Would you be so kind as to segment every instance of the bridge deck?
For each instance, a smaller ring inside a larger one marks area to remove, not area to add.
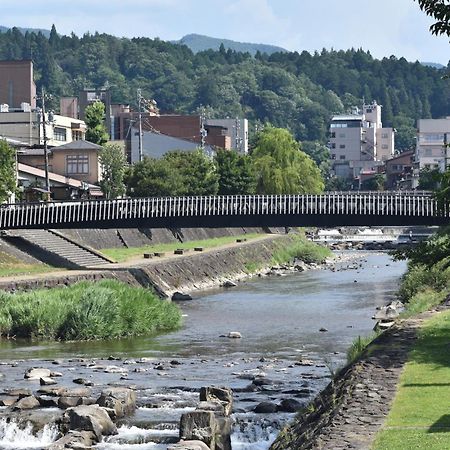
[[[366,193],[360,194],[338,193],[330,193],[321,195],[272,195],[145,198],[72,202],[24,203],[1,205],[0,210],[0,229],[63,228],[120,228],[147,227],[151,228],[272,226],[315,226],[372,225],[376,226],[401,225],[441,225],[449,223],[449,212],[447,208],[439,208],[435,199],[429,195],[412,193]]]

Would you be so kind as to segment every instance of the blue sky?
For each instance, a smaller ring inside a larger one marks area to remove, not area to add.
[[[432,21],[423,14],[414,0],[204,0],[22,0],[0,0],[0,25],[42,28],[50,28],[53,23],[61,34],[92,32],[98,31],[125,37],[158,37],[164,40],[180,39],[184,34],[195,33],[234,40],[277,45],[293,51],[312,51],[324,48],[347,49],[352,47],[368,49],[377,58],[393,55],[411,60],[429,61],[447,64],[450,58],[448,37],[432,37],[428,30]]]

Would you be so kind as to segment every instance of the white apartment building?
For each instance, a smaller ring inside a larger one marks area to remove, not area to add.
[[[0,105],[0,137],[6,138],[19,141],[24,144],[31,146],[35,145],[39,146],[44,144],[44,138],[42,114],[39,109],[31,109],[30,105],[26,103],[22,103],[21,108],[16,108],[12,109],[5,105]],[[57,146],[69,143],[76,140],[81,140],[85,138],[86,126],[84,121],[51,113],[51,112],[46,115],[46,123],[45,128],[48,147]]]
[[[446,144],[450,141],[450,117],[441,119],[419,119],[417,125],[417,136],[415,158],[415,162],[417,169],[421,170],[425,168],[436,169],[443,171],[448,167],[448,157]]]
[[[344,178],[358,178],[362,172],[376,172],[377,167],[381,165],[394,154],[394,130],[390,128],[383,128],[381,120],[381,106],[374,102],[372,104],[362,106],[364,111],[352,114],[334,116],[331,121],[329,130],[330,134],[329,146],[333,169],[336,176]]]

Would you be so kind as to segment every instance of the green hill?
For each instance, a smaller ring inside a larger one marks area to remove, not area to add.
[[[261,53],[265,53],[269,55],[276,52],[287,52],[283,48],[271,45],[240,42],[226,39],[215,38],[197,34],[187,34],[178,41],[173,41],[173,43],[178,43],[186,45],[195,53],[207,50],[219,50],[222,43],[226,50],[230,49],[237,52],[247,52],[254,56],[258,51]]]
[[[41,32],[44,36],[49,37],[50,33],[50,30],[34,28],[30,28],[14,27],[17,28],[21,33],[25,34],[27,32],[32,32],[37,33]],[[0,26],[0,33],[4,33],[11,29],[12,29],[12,27]]]

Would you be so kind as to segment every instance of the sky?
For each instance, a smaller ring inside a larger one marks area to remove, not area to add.
[[[433,37],[429,31],[432,20],[423,13],[414,0],[188,0],[23,0],[0,0],[0,25],[50,29],[53,23],[60,34],[74,33],[80,36],[86,32],[102,32],[121,37],[158,37],[163,40],[176,40],[187,34],[194,33],[237,41],[277,45],[291,51],[312,51],[333,48],[337,50],[362,47],[377,58],[394,55],[412,61],[423,61],[447,64],[450,58],[448,37]]]

